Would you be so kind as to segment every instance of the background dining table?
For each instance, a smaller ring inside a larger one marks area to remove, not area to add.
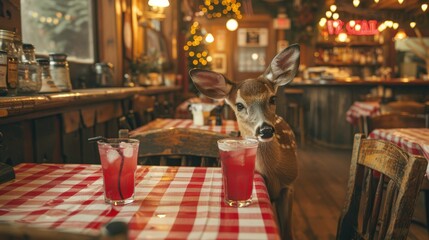
[[[232,132],[237,132],[239,131],[238,127],[238,123],[234,120],[222,120],[222,125],[195,125],[192,119],[180,119],[162,118],[158,118],[152,121],[147,124],[135,129],[129,133],[131,137],[145,131],[154,129],[167,128],[192,128],[212,131],[221,133],[225,134],[229,134]]]
[[[410,154],[419,155],[424,156],[429,162],[429,128],[393,128],[391,129],[376,129],[369,134],[369,138],[376,139],[381,139],[389,141],[395,144]],[[426,176],[429,180],[429,164],[426,172]]]
[[[23,224],[38,228],[49,228],[92,235],[100,234],[102,226],[112,221],[122,221],[128,224],[130,239],[279,239],[278,230],[265,184],[263,179],[259,174],[255,174],[253,202],[250,206],[243,208],[228,207],[223,201],[221,168],[149,166],[138,166],[136,176],[136,185],[135,202],[124,206],[113,206],[104,202],[103,189],[102,170],[100,165],[70,164],[43,164],[23,163],[14,167],[16,175],[15,180],[0,184],[0,222]]]

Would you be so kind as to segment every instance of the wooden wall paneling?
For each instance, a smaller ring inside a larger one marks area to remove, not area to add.
[[[0,29],[6,29],[4,30],[14,31],[21,35],[21,26],[20,1],[14,0],[0,0]]]
[[[33,162],[32,134],[31,130],[29,130],[32,121],[24,121],[24,122],[8,124],[4,125],[0,125],[0,131],[3,135],[0,149],[0,162],[6,163],[13,166],[23,162]]]
[[[77,109],[76,111],[71,111],[61,114],[62,120],[62,133],[61,135],[63,144],[62,147],[62,158],[65,163],[82,163],[81,154],[81,143],[80,145],[81,138],[80,133],[81,120],[80,113]]]
[[[81,124],[80,133],[81,141],[80,139],[81,153],[81,157],[82,163],[96,163],[98,158],[98,151],[97,144],[88,142],[88,139],[93,137],[98,136],[95,131],[96,115],[96,108],[92,106],[93,107],[85,107],[80,110],[81,118]]]
[[[35,161],[38,163],[62,163],[61,148],[62,141],[61,137],[60,116],[58,115],[48,116],[50,117],[39,118],[34,120],[34,145]]]
[[[114,0],[110,1],[98,0],[97,3],[98,9],[97,13],[98,25],[98,44],[99,60],[102,62],[109,62],[113,64],[114,68],[114,74],[115,86],[122,86],[123,72],[124,74],[123,65],[123,48],[122,31],[123,33],[122,24],[122,15],[121,0]]]

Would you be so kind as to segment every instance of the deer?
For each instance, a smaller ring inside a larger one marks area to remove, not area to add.
[[[235,114],[241,136],[256,137],[259,141],[255,168],[264,178],[281,233],[282,239],[293,239],[292,222],[293,190],[293,185],[298,173],[296,143],[295,136],[289,124],[281,117],[276,114],[276,95],[278,88],[291,82],[298,72],[300,59],[300,49],[298,44],[293,44],[283,50],[275,56],[265,71],[259,77],[236,81],[231,81],[221,74],[210,70],[196,69],[190,69],[189,74],[194,84],[201,94],[213,99],[224,100],[232,109]]]

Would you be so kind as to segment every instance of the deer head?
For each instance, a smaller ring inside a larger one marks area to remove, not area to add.
[[[261,141],[266,142],[272,140],[274,133],[274,123],[276,120],[275,107],[277,87],[285,85],[292,81],[298,72],[300,51],[299,45],[293,44],[276,55],[264,73],[258,77],[253,79],[247,79],[243,81],[234,82],[227,79],[221,74],[212,71],[197,69],[192,69],[189,74],[198,90],[203,94],[214,99],[225,99],[226,103],[234,110],[242,136],[255,136]]]

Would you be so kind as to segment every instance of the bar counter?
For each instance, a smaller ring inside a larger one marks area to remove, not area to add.
[[[153,86],[149,87],[116,88],[103,88],[85,89],[73,90],[69,92],[46,94],[41,94],[26,96],[4,97],[0,97],[0,124],[12,122],[30,118],[43,111],[42,115],[51,115],[57,112],[64,111],[65,108],[71,108],[89,104],[111,100],[118,100],[130,98],[137,94],[142,95],[152,95],[173,93],[178,91],[182,88],[178,86]]]
[[[143,124],[141,114],[151,107],[154,115],[161,114],[166,117],[172,117],[172,110],[177,102],[181,92],[181,86],[158,86],[154,87],[110,88],[75,90],[63,93],[41,94],[30,96],[0,97],[0,162],[4,162],[14,166],[22,162],[51,163],[97,163],[97,150],[94,144],[88,143],[88,138],[96,136],[117,137],[118,129],[127,127],[134,123],[138,125]]]
[[[357,126],[352,125],[346,121],[346,113],[350,106],[356,101],[362,101],[366,95],[373,91],[383,91],[390,88],[392,95],[391,100],[401,95],[411,96],[424,100],[429,94],[429,81],[406,79],[407,78],[378,81],[369,79],[369,80],[340,81],[336,80],[303,80],[296,78],[291,84],[286,87],[304,90],[303,98],[305,131],[308,138],[322,145],[348,149],[352,147],[354,133],[358,132]]]

